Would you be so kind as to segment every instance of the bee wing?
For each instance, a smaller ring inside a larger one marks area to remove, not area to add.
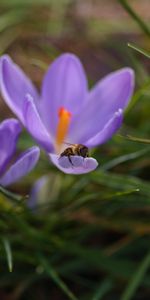
[[[74,144],[67,142],[64,141],[63,144],[70,145],[70,146],[74,146],[76,144]]]

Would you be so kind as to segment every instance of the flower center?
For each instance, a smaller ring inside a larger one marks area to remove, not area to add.
[[[56,132],[56,143],[57,151],[61,150],[60,149],[61,144],[63,143],[66,136],[68,132],[69,127],[71,119],[71,113],[64,108],[62,106],[59,110],[58,115],[59,119]]]

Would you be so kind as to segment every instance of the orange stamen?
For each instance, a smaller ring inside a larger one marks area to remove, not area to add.
[[[56,134],[56,145],[59,150],[60,148],[60,147],[64,140],[68,132],[69,127],[71,118],[71,113],[64,108],[63,107],[61,108],[60,109],[58,114],[59,118]]]

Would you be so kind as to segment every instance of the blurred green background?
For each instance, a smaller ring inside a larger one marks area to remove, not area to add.
[[[88,76],[90,86],[106,74],[121,67],[128,66],[135,70],[136,78],[136,85],[135,92],[130,105],[126,111],[123,125],[119,133],[110,141],[95,150],[93,154],[99,162],[100,166],[95,172],[80,176],[71,176],[60,173],[49,161],[43,152],[37,168],[27,177],[9,189],[10,193],[1,189],[0,203],[0,300],[36,300],[68,300],[114,300],[150,300],[150,187],[149,183],[150,173],[150,142],[149,138],[150,128],[150,62],[149,58],[128,47],[128,42],[150,52],[150,0],[141,0],[79,0],[0,0],[0,54],[8,53],[24,70],[39,88],[46,68],[58,55],[64,52],[71,52],[77,54],[83,63]],[[34,212],[28,209],[28,199],[33,183],[43,175],[47,175],[47,180],[37,198],[37,205]],[[25,149],[35,143],[24,130],[20,139],[18,151]],[[1,120],[12,115],[1,98],[0,105],[0,116]]]

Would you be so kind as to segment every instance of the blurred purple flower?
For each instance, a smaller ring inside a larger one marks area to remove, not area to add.
[[[49,188],[49,177],[45,175],[39,178],[39,179],[35,181],[32,187],[30,192],[28,201],[27,205],[30,209],[34,210],[35,209],[39,206],[41,206],[40,208],[42,208],[42,205],[47,204],[48,202],[48,196],[49,190],[48,188],[47,190],[47,185]],[[46,191],[48,190],[48,192]],[[40,210],[41,213],[41,209]]]
[[[16,145],[21,129],[20,123],[16,120],[14,119],[7,119],[0,124],[0,185],[4,186],[8,186],[27,174],[33,169],[39,158],[40,151],[38,147],[34,146],[35,147],[30,148],[25,152],[14,162],[10,165],[10,163],[16,151]]]
[[[41,95],[39,95],[36,89],[20,68],[6,55],[1,57],[1,65],[0,88],[5,101],[12,110],[18,117],[26,128],[39,144],[47,151],[52,162],[61,170],[66,173],[79,174],[90,172],[96,168],[98,164],[96,160],[92,158],[86,158],[84,159],[80,156],[72,156],[74,167],[69,161],[67,157],[60,158],[60,154],[66,147],[64,142],[76,144],[83,144],[90,148],[94,147],[103,143],[112,137],[122,124],[123,115],[123,111],[126,107],[132,95],[134,87],[134,73],[132,69],[128,68],[124,68],[110,74],[98,82],[92,90],[88,91],[87,81],[84,70],[78,58],[72,54],[63,54],[54,61],[50,66],[44,78],[42,86]]]

